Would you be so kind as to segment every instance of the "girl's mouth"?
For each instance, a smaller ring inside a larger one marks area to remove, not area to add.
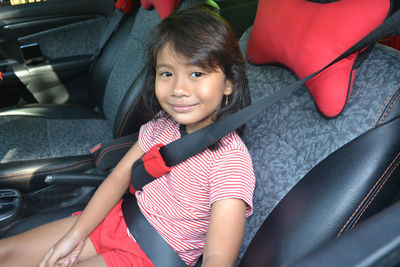
[[[172,104],[170,105],[172,109],[176,112],[183,113],[188,112],[194,109],[196,105],[197,104],[189,105],[174,105]]]

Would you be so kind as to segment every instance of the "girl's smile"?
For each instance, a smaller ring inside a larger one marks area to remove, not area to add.
[[[184,105],[174,104],[170,104],[172,109],[179,113],[179,112],[183,113],[185,112],[189,112],[193,110],[196,106],[196,104],[192,105],[186,105],[182,104]]]
[[[214,70],[205,70],[198,66],[193,64],[185,57],[177,53],[173,48],[169,42],[160,49],[157,55],[155,90],[157,98],[162,108],[169,114],[179,123],[186,125],[186,131],[190,133],[200,129],[212,123],[221,105],[223,97],[232,94],[232,85],[231,81],[227,80],[222,70],[218,67]]]

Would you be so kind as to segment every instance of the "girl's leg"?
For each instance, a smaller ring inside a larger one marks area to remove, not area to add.
[[[33,229],[19,235],[13,236],[6,239],[0,240],[0,266],[37,266],[44,255],[59,239],[65,235],[67,231],[71,228],[78,216],[74,216],[56,221]],[[88,237],[78,261],[82,261],[89,258],[97,255],[96,250]]]
[[[106,263],[102,255],[98,255],[93,257],[92,257],[88,259],[78,262],[77,267],[94,267],[92,266],[101,267],[107,267]]]

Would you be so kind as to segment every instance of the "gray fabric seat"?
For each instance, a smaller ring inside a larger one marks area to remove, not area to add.
[[[367,58],[357,70],[350,98],[342,114],[334,119],[326,119],[319,114],[310,94],[305,86],[273,105],[246,125],[244,140],[252,157],[256,178],[256,187],[254,197],[254,213],[247,221],[244,240],[240,255],[240,260],[262,224],[284,224],[296,215],[282,214],[269,217],[271,213],[297,183],[323,160],[338,149],[374,129],[391,122],[400,116],[400,106],[397,100],[400,93],[400,51],[381,45],[376,45]],[[249,253],[242,263],[243,266],[273,266],[282,264],[321,243],[336,236],[343,225],[336,225],[333,232],[319,236],[313,232],[308,233],[311,239],[315,236],[317,240],[312,245],[298,241],[296,250],[296,242],[275,229],[275,234],[261,232],[257,234],[269,242],[253,244],[252,251],[257,247],[257,253]],[[249,81],[252,99],[257,99],[297,80],[294,73],[282,66],[266,65],[257,66],[247,63]],[[381,195],[391,200],[399,188],[392,188],[390,193],[385,192],[391,185],[382,185]],[[298,251],[285,258],[279,254],[280,245]],[[241,50],[246,52],[246,46],[250,31],[249,29],[241,39]],[[399,171],[394,168],[394,172],[390,178],[398,181],[400,176]],[[361,200],[351,200],[349,206],[358,205]],[[364,212],[360,222],[373,213]],[[280,241],[273,242],[268,234],[276,236]],[[292,212],[296,212],[296,203],[291,203]],[[371,167],[367,166],[352,166],[356,169]],[[320,226],[313,225],[311,217],[309,224],[316,229]],[[313,184],[318,184],[318,178],[314,178]],[[381,161],[380,155],[376,155],[377,161]],[[297,200],[300,204],[302,199],[297,196]],[[317,193],[310,190],[309,195]],[[336,168],[334,161],[331,168]],[[274,260],[269,256],[260,255],[273,255]],[[366,191],[363,197],[369,196]],[[380,176],[373,178],[378,180]],[[349,154],[349,159],[353,156]],[[344,208],[343,213],[347,212]]]

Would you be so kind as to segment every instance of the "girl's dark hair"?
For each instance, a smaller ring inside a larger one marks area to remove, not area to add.
[[[232,82],[233,92],[229,97],[228,105],[225,105],[225,97],[221,103],[221,107],[217,115],[217,120],[221,118],[229,115],[249,105],[250,103],[250,97],[246,72],[244,61],[235,33],[230,26],[220,15],[213,11],[214,7],[206,4],[202,4],[173,13],[162,21],[151,33],[148,45],[148,69],[144,84],[138,98],[138,104],[141,109],[141,113],[147,117],[143,118],[147,121],[153,118],[161,109],[155,94],[155,82],[157,54],[166,43],[170,43],[176,52],[189,59],[191,64],[197,65],[206,70],[211,71],[220,68],[224,73],[226,78]],[[243,129],[238,129],[240,135]]]

